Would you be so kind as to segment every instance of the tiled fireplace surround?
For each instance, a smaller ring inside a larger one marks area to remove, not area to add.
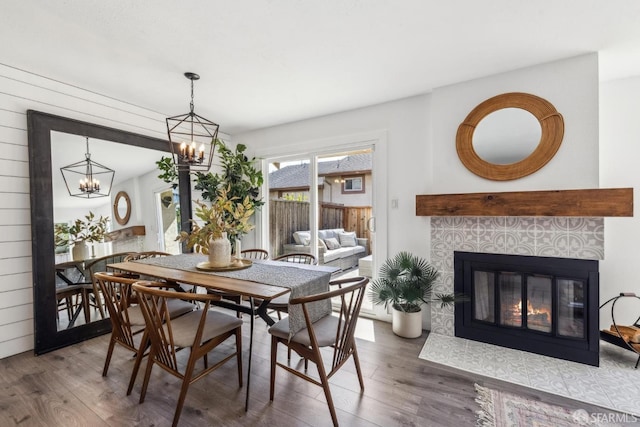
[[[454,251],[506,254],[600,260],[604,258],[604,218],[576,217],[431,217],[431,263],[441,273],[432,290],[436,293],[450,293],[454,291]],[[454,337],[454,308],[441,308],[434,303],[431,307],[431,332]]]

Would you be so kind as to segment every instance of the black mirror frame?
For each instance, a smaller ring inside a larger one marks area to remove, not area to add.
[[[27,113],[32,243],[32,274],[34,302],[34,353],[38,355],[107,333],[112,329],[109,318],[65,330],[58,331],[56,322],[55,255],[54,239],[51,150],[51,130],[68,133],[166,152],[170,152],[168,141],[41,112],[28,109]],[[179,175],[179,187],[182,230],[190,230],[190,225],[188,219],[191,218],[191,189],[189,173],[183,170]]]

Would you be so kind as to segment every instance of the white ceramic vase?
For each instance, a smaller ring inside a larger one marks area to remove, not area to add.
[[[227,237],[227,233],[223,232],[221,238],[216,239],[212,239],[209,243],[209,252],[208,256],[209,260],[209,265],[212,267],[228,267],[231,263],[231,245]]]
[[[408,338],[416,338],[422,335],[422,311],[410,313],[392,308],[392,329],[393,333],[401,337]]]
[[[86,242],[82,241],[74,244],[72,248],[72,257],[74,261],[81,261],[89,258],[89,248]]]

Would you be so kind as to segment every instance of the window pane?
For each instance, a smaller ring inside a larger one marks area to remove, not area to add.
[[[527,280],[527,327],[530,329],[550,333],[552,330],[552,281],[551,277],[537,276],[529,276]]]
[[[500,325],[519,327],[522,326],[522,275],[509,272],[500,272],[499,275],[500,314]]]
[[[586,285],[584,281],[560,279],[557,286],[558,292],[558,334],[564,336],[580,338],[584,338],[584,311],[585,297],[584,290]]]
[[[474,303],[473,308],[473,319],[486,322],[495,323],[495,274],[492,272],[474,271],[473,292],[473,299]]]
[[[345,181],[345,190],[350,191],[361,191],[362,189],[362,178],[347,178]]]

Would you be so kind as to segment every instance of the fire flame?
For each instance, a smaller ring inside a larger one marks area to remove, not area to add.
[[[548,308],[537,308],[532,305],[529,300],[527,303],[527,316],[534,315],[539,315],[541,314],[546,316],[548,322],[552,314]],[[515,312],[519,316],[522,312],[522,301],[513,306]]]

